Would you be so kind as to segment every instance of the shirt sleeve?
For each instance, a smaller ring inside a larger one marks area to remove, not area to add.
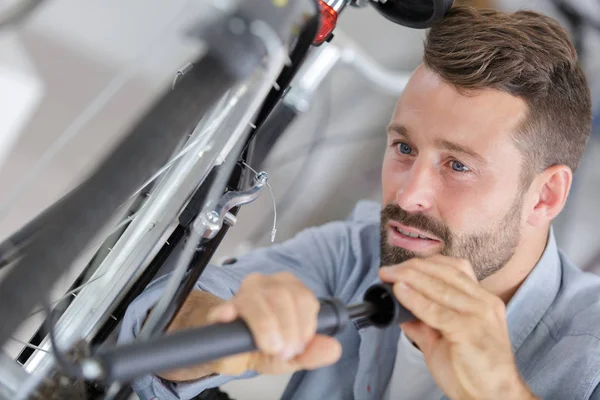
[[[597,385],[589,398],[589,400],[600,400],[600,385]]]
[[[289,271],[297,277],[319,297],[330,297],[335,295],[336,289],[343,278],[343,269],[348,267],[346,257],[351,240],[348,222],[334,222],[322,226],[305,230],[289,241],[267,248],[256,250],[240,258],[233,264],[225,266],[209,265],[195,285],[195,289],[209,292],[223,299],[230,299],[238,289],[243,278],[253,272],[269,274],[285,271]],[[238,376],[212,376],[195,381],[180,383],[170,382],[155,376],[146,376],[135,381],[132,385],[141,400],[158,398],[167,400],[174,399],[189,399],[208,388],[217,387],[233,379],[248,378],[254,376],[253,372]],[[151,283],[145,290],[127,309],[119,336],[119,343],[125,343],[135,339],[148,312],[158,300],[170,276],[166,275]]]

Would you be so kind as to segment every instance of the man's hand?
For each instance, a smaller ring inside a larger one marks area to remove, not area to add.
[[[214,363],[214,372],[227,375],[236,375],[249,370],[261,373],[274,374],[287,373],[302,369],[314,369],[337,362],[341,354],[341,345],[335,338],[316,334],[319,303],[315,295],[290,273],[279,273],[270,276],[255,274],[250,275],[243,281],[239,290],[231,301],[221,304],[212,309],[207,318],[208,323],[226,323],[241,317],[249,326],[259,351],[225,358]]]
[[[438,255],[427,259],[413,259],[398,265],[381,268],[379,277],[385,282],[393,283],[394,292],[399,301],[416,316],[419,321],[401,324],[403,331],[422,351],[429,369],[439,388],[452,399],[536,399],[521,378],[513,356],[507,327],[505,306],[501,299],[485,290],[480,286],[468,261]]]

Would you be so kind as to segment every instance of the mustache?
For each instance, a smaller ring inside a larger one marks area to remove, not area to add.
[[[409,213],[397,205],[395,204],[388,204],[381,210],[381,221],[382,225],[387,225],[388,222],[395,221],[408,227],[412,227],[437,238],[444,242],[445,246],[449,246],[452,236],[451,231],[444,223],[422,213]]]

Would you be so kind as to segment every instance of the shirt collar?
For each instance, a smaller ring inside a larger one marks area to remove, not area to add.
[[[553,230],[551,228],[545,250],[538,262],[507,305],[507,322],[513,350],[515,353],[540,321],[557,296],[561,282],[561,262]]]

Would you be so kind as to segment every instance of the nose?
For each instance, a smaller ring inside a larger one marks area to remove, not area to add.
[[[396,202],[401,208],[408,212],[424,212],[430,210],[434,203],[435,178],[433,168],[418,160],[413,163],[410,169],[404,174],[405,178],[401,183],[396,193]]]

